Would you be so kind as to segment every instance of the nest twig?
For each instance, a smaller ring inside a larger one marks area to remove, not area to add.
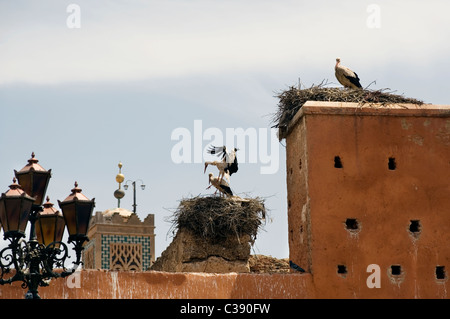
[[[368,88],[362,89],[348,89],[332,87],[324,87],[328,84],[323,81],[318,85],[313,85],[309,88],[302,89],[292,86],[287,90],[282,92],[277,95],[279,99],[278,110],[273,116],[272,122],[275,124],[271,127],[285,129],[294,116],[306,101],[321,101],[344,102],[350,102],[359,103],[360,105],[378,103],[382,106],[393,104],[398,104],[409,103],[419,105],[425,104],[423,101],[412,98],[408,98],[401,95],[394,94],[390,89],[369,90]]]
[[[258,231],[265,219],[266,210],[262,199],[258,198],[248,198],[244,199],[236,198],[225,198],[210,196],[202,197],[198,196],[193,198],[181,200],[179,206],[171,218],[172,228],[179,230],[184,228],[187,229],[196,235],[206,239],[215,240],[232,236],[240,237],[243,235],[250,235],[254,241]]]

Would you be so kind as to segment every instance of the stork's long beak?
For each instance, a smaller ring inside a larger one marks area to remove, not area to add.
[[[205,163],[204,170],[204,174],[206,171],[206,169],[208,165],[208,163]]]

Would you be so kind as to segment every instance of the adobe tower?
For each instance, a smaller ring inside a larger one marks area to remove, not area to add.
[[[286,133],[288,210],[290,259],[312,274],[317,298],[427,298],[448,297],[450,266],[450,106],[405,104],[384,106],[375,104],[363,107],[357,103],[323,102],[308,101],[300,109],[290,123]],[[376,272],[379,278],[368,277]],[[380,287],[373,287],[376,278]]]

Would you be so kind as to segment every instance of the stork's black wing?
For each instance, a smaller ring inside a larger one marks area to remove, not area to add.
[[[226,146],[218,147],[211,145],[211,147],[206,151],[210,154],[214,155],[221,156],[223,161],[226,161],[228,165],[225,169],[225,173],[226,171],[230,176],[238,171],[238,163],[236,154],[236,150],[232,151],[233,152],[227,153],[227,151]]]
[[[220,185],[219,187],[227,194],[229,194],[230,196],[234,196],[233,195],[232,191],[230,187],[225,185]]]
[[[231,164],[230,162],[225,169],[225,170],[230,176],[238,171],[238,164],[237,157],[235,156],[234,160]]]
[[[358,76],[354,71],[355,77],[344,75],[350,82],[359,88],[363,88],[362,87],[360,83],[360,80]]]

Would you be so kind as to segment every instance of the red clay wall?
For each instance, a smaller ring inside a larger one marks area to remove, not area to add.
[[[359,107],[354,104],[308,102],[303,108],[287,139],[287,173],[290,259],[311,271],[317,296],[328,298],[340,297],[373,298],[445,298],[450,287],[448,280],[450,273],[450,223],[448,215],[450,207],[450,107],[425,105],[419,108],[412,106],[392,108],[380,107]],[[381,288],[369,288],[365,282],[368,276],[367,267],[372,264],[380,265]],[[356,219],[359,229],[347,230],[346,219]],[[420,232],[411,232],[409,228],[412,220],[419,221]],[[446,277],[439,280],[436,276],[436,267],[444,267]],[[402,267],[399,275],[392,275],[391,265]],[[395,169],[388,169],[389,158],[395,158]],[[338,155],[343,167],[336,169],[334,160]],[[338,265],[345,268],[346,273],[338,274]]]
[[[95,270],[84,270],[79,273],[79,283],[76,278],[52,280],[48,287],[39,287],[40,298],[51,299],[109,299],[113,298],[134,299],[278,299],[305,298],[315,298],[310,274],[248,274],[240,273],[216,274],[194,273],[173,273],[152,271],[146,272],[119,272]],[[22,299],[26,291],[20,287],[20,283],[16,282],[11,285],[0,286],[0,299]]]

